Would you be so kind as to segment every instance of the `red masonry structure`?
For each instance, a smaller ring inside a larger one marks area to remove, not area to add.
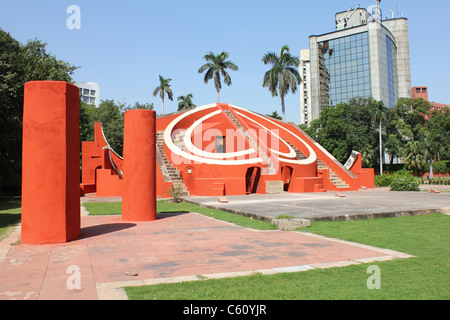
[[[156,220],[156,149],[156,115],[155,111],[149,110],[130,110],[125,113],[124,118],[124,158],[122,210],[122,220],[129,221],[149,221]]]
[[[44,81],[26,82],[24,94],[23,135],[22,186],[22,226],[21,243],[30,244],[61,243],[77,239],[80,235],[80,207],[79,184],[80,175],[79,130],[79,89],[75,86],[65,82]]]
[[[362,169],[361,153],[354,152],[344,166],[295,124],[281,121],[230,104],[211,104],[189,110],[166,115],[156,118],[156,192],[158,197],[169,197],[175,192],[182,196],[218,196],[291,192],[295,193],[337,191],[353,191],[362,188],[374,188],[374,169]],[[103,156],[101,152],[107,143],[102,134],[96,134],[96,141],[92,142],[92,149],[87,149],[87,143],[83,145],[83,177],[87,176],[93,177],[91,189],[96,189],[99,196],[99,187],[104,184],[103,179],[114,177],[116,181],[108,180],[107,185],[119,195],[122,180],[115,170],[108,168],[121,166],[121,159]],[[108,169],[108,177],[98,174],[103,169]],[[100,154],[104,161],[95,160],[94,154]],[[135,150],[134,156],[138,157],[142,150]],[[96,131],[101,132],[101,125],[96,124]],[[93,165],[94,160],[99,163]]]

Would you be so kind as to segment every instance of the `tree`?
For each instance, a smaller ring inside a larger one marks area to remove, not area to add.
[[[273,111],[272,114],[268,115],[268,116],[278,120],[282,120],[282,117],[276,112],[278,111]]]
[[[377,136],[372,118],[375,100],[363,98],[350,99],[349,103],[340,103],[335,106],[329,106],[323,109],[319,118],[311,122],[309,128],[305,126],[300,127],[327,150],[339,161],[343,163],[347,160],[353,150],[361,152],[363,156],[364,167],[373,167],[376,162],[375,151],[373,146],[377,144]]]
[[[125,112],[129,110],[134,110],[138,109],[147,110],[154,110],[154,104],[152,103],[146,103],[134,102],[136,103],[132,106],[130,105],[124,108],[122,111]],[[123,108],[123,105],[122,106]]]
[[[289,47],[286,45],[281,48],[279,56],[273,52],[268,52],[263,56],[262,61],[265,65],[272,65],[271,69],[265,73],[263,81],[263,87],[268,87],[273,97],[276,96],[281,96],[282,121],[286,121],[285,112],[285,103],[284,99],[289,90],[294,94],[296,91],[302,80],[298,70],[299,64],[299,58],[291,55]]]
[[[216,56],[213,52],[210,52],[202,58],[208,62],[199,68],[198,73],[200,74],[206,71],[204,78],[204,83],[207,84],[210,80],[214,78],[214,84],[216,89],[217,95],[217,103],[219,103],[219,94],[222,87],[221,82],[221,74],[223,77],[224,83],[229,86],[232,84],[231,78],[226,70],[229,69],[235,71],[239,70],[238,66],[233,63],[232,61],[228,60],[229,56],[228,52],[222,52]]]
[[[380,175],[383,175],[383,157],[382,140],[382,136],[383,122],[387,121],[388,116],[387,115],[388,112],[382,101],[374,101],[373,105],[374,109],[372,120],[379,123],[379,141],[380,171]]]
[[[400,98],[394,108],[395,117],[397,120],[396,125],[405,143],[411,140],[417,141],[421,139],[421,135],[423,134],[423,130],[427,123],[427,117],[429,117],[431,108],[431,104],[427,101],[421,98],[417,99],[404,98]]]
[[[156,87],[153,93],[154,98],[155,97],[159,94],[159,95],[162,100],[162,115],[164,115],[164,100],[166,93],[170,101],[173,101],[173,93],[171,89],[170,88],[170,81],[173,79],[166,79],[160,75],[159,74],[160,86]]]
[[[82,141],[94,141],[94,129],[96,109],[95,105],[90,104],[80,101],[80,124],[79,122],[80,130],[80,152],[82,151],[81,146]]]
[[[450,160],[450,109],[448,108],[446,109],[436,109],[431,112],[430,117],[426,124],[427,130],[433,133],[435,142],[439,145],[439,156],[440,160]]]
[[[423,168],[423,155],[424,153],[422,147],[422,143],[419,141],[409,141],[406,146],[405,150],[404,151],[404,158],[407,169],[417,172],[421,171]]]
[[[124,111],[126,108],[125,104],[117,103],[113,100],[105,100],[100,103],[99,108],[95,108],[93,117],[95,122],[100,122],[102,126],[105,136],[112,149],[119,154],[123,154],[123,143],[124,121]]]
[[[92,105],[80,102],[80,143],[83,141],[94,141],[95,122],[101,122],[106,139],[114,151],[122,155],[123,147],[124,114],[128,110],[142,109],[153,110],[154,106],[153,103],[141,103],[137,102],[133,105],[127,105],[123,103],[117,103],[113,100],[102,100],[98,108]]]
[[[429,176],[431,180],[434,178],[433,171],[433,160],[438,161],[441,150],[443,149],[440,143],[438,135],[437,130],[433,130],[431,131],[426,131],[423,138],[424,157],[425,159],[429,158],[430,164],[430,172]]]
[[[179,96],[177,99],[178,102],[179,100],[178,107],[178,111],[186,110],[191,109],[196,107],[192,100],[193,96],[192,94],[188,94],[187,96]]]
[[[72,74],[77,68],[64,61],[58,59],[46,51],[46,44],[37,39],[28,41],[25,45],[14,39],[11,35],[0,28],[0,108],[1,112],[0,123],[0,187],[8,187],[16,189],[21,187],[22,140],[23,100],[24,84],[29,81],[42,80],[65,81],[73,83]]]

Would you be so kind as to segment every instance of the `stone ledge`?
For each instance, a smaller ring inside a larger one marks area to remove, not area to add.
[[[311,226],[311,222],[309,220],[305,219],[273,219],[272,222],[279,230],[287,231],[291,231],[296,229],[299,228],[304,228],[309,227]]]

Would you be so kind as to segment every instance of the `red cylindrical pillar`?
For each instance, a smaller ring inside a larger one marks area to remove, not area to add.
[[[25,83],[24,97],[22,173],[22,219],[21,243],[30,244],[61,243],[77,239],[81,232],[80,209],[80,193],[79,189],[80,175],[79,120],[79,88],[67,82],[47,81],[35,81]]]
[[[151,221],[156,220],[157,216],[156,205],[156,112],[152,110],[144,110],[138,109],[125,112],[124,119],[123,178],[122,213],[122,220],[129,221]]]

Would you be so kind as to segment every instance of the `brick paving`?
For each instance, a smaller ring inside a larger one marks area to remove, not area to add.
[[[120,216],[82,216],[82,238],[69,243],[36,246],[23,244],[13,245],[20,235],[20,228],[0,244],[0,300],[76,300],[125,299],[121,286],[194,280],[200,275],[210,278],[250,274],[254,272],[271,273],[297,271],[389,259],[410,257],[395,252],[297,232],[252,230],[194,213],[164,213],[154,222],[123,222]],[[72,285],[75,273],[69,272],[72,265],[80,270],[80,289]]]

